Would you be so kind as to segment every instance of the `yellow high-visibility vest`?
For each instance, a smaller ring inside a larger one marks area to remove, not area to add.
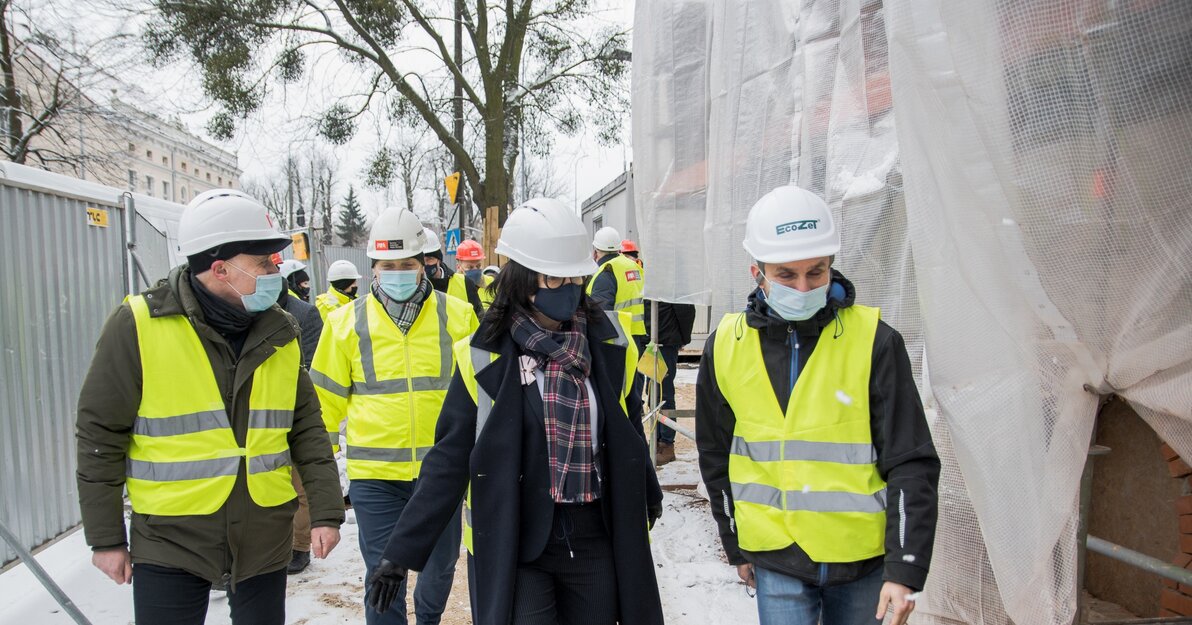
[[[487,310],[491,305],[494,299],[494,296],[489,294],[490,293],[488,288],[495,280],[494,276],[487,275],[482,276],[481,285],[478,286],[478,294],[482,304],[483,309]]]
[[[466,276],[461,272],[456,272],[449,280],[446,294],[450,296],[458,299],[470,305],[471,303],[468,297],[466,282]]]
[[[279,506],[297,496],[291,482],[291,464],[288,435],[293,422],[297,382],[300,366],[300,350],[297,338],[275,352],[254,371],[249,403],[249,425],[243,449],[237,442],[207,354],[189,320],[183,314],[153,318],[143,295],[127,299],[134,316],[142,371],[142,395],[128,453],[126,484],[133,510],[141,514],[169,516],[212,514],[222,506],[231,492],[243,460],[247,470],[247,485],[253,501],[263,507]]]
[[[880,316],[879,309],[855,305],[837,311],[844,332],[821,335],[804,370],[800,373],[784,415],[765,368],[758,331],[748,326],[741,312],[724,316],[717,329],[713,350],[717,384],[737,418],[729,458],[729,474],[738,542],[742,550],[757,552],[779,550],[797,543],[815,563],[856,562],[883,554],[886,522],[886,486],[877,469],[877,454],[872,442],[869,391],[873,344]]]
[[[324,422],[333,444],[338,445],[339,422],[347,417],[346,448],[348,478],[352,479],[414,480],[418,477],[423,459],[433,445],[436,423],[455,367],[452,345],[475,330],[479,323],[470,305],[433,290],[408,332],[403,334],[372,292],[329,314],[312,362],[310,374],[322,406]]]
[[[332,286],[324,293],[318,295],[315,301],[315,305],[325,325],[329,313],[352,301],[349,297],[340,292]]]
[[[617,288],[616,297],[613,303],[614,310],[628,312],[631,317],[631,334],[635,336],[644,336],[646,332],[644,316],[644,303],[642,298],[644,283],[644,270],[633,261],[622,255],[618,255],[600,266],[597,272],[589,281],[586,291],[588,295],[592,294],[596,278],[607,270],[616,278]]]
[[[460,369],[460,376],[477,407],[476,437],[478,441],[493,409],[494,401],[476,381],[476,374],[497,360],[499,355],[480,348],[471,346],[471,336],[467,340],[458,341],[454,347],[456,360]],[[631,341],[629,332],[630,318],[628,314],[623,312],[606,312],[617,332],[617,336],[605,342],[625,347],[625,374],[622,381],[622,391],[619,395],[619,402],[623,411],[627,414],[626,399],[632,391],[634,373],[638,357],[636,345]],[[473,553],[473,537],[472,490],[469,482],[464,505],[464,526],[463,541],[469,553]]]

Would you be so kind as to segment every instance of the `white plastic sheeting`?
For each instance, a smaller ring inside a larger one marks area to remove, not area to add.
[[[883,317],[905,335],[915,365],[931,370],[924,393],[939,404],[932,430],[944,465],[935,558],[917,618],[939,622],[1068,624],[1075,614],[1077,491],[1100,394],[1119,393],[1184,457],[1192,457],[1192,211],[1192,4],[1182,0],[1062,0],[804,0],[800,2],[707,0],[636,4],[633,95],[636,199],[642,240],[651,260],[646,297],[711,304],[714,318],[741,307],[752,287],[741,242],[748,207],[774,186],[795,183],[824,195],[843,225],[844,239],[837,266],[857,284],[860,302],[883,307]]]

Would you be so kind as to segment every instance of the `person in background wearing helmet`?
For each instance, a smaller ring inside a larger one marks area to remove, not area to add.
[[[621,240],[621,254],[638,264],[639,268],[644,266],[640,258],[640,250],[634,241],[627,239]]]
[[[583,291],[583,279],[596,269],[587,252],[585,227],[570,208],[556,199],[534,199],[510,213],[495,251],[510,259],[499,275],[495,302],[475,335],[455,345],[457,366],[443,409],[437,441],[425,460],[423,475],[405,514],[396,524],[374,578],[368,600],[373,609],[388,610],[408,571],[424,568],[440,530],[458,518],[457,501],[467,492],[464,538],[469,554],[469,584],[475,625],[526,625],[531,623],[656,625],[663,620],[647,530],[661,514],[661,492],[649,460],[641,424],[641,401],[630,391],[637,352],[629,338],[625,313],[603,312]]]
[[[754,260],[751,272],[759,287],[749,296],[745,312],[726,315],[706,342],[697,382],[696,428],[700,467],[727,557],[747,584],[756,588],[761,625],[848,625],[879,622],[893,609],[892,625],[902,625],[914,608],[914,596],[927,579],[936,525],[939,466],[902,336],[881,320],[877,309],[857,304],[855,286],[832,266],[840,247],[840,234],[823,199],[801,188],[786,185],[764,195],[752,208],[747,219],[744,247]]]
[[[203,624],[213,583],[227,585],[233,624],[279,625],[285,621],[286,568],[291,560],[291,531],[296,502],[291,478],[296,469],[309,494],[313,547],[316,557],[325,557],[337,545],[344,514],[338,472],[321,418],[318,398],[301,363],[298,323],[275,306],[286,285],[269,256],[290,244],[274,227],[264,206],[242,192],[217,188],[194,197],[179,223],[180,250],[189,262],[173,269],[166,280],[121,304],[105,323],[79,397],[77,426],[79,495],[85,536],[94,565],[119,584],[132,582],[135,619],[138,624]],[[125,536],[124,489],[132,506],[131,535]]]
[[[642,296],[644,285],[644,268],[620,253],[621,237],[615,228],[607,226],[597,231],[592,241],[592,256],[598,266],[596,273],[590,277],[587,287],[587,294],[599,303],[606,310],[627,312],[631,318],[631,335],[639,354],[644,351],[649,339],[645,322],[645,310]],[[643,376],[635,372],[635,395],[641,396]]]
[[[280,254],[273,254],[273,260],[278,266],[279,273],[290,283],[290,289],[283,291],[278,300],[278,306],[296,319],[299,323],[301,360],[303,368],[309,369],[323,326],[323,321],[316,307],[294,292],[295,281],[293,277],[297,274],[306,275],[306,265],[296,260],[280,260]],[[311,533],[309,503],[301,481],[296,471],[291,477],[298,499],[298,507],[294,514],[292,558],[287,568],[287,574],[298,574],[310,565]],[[309,295],[309,277],[306,281],[306,291]]]
[[[484,310],[488,309],[491,304],[493,297],[488,288],[495,279],[485,274],[481,266],[485,258],[485,253],[480,243],[474,240],[469,239],[461,242],[456,251],[457,269],[462,272],[468,281],[477,286],[479,298]]]
[[[315,303],[324,322],[330,312],[356,298],[358,290],[358,280],[362,277],[354,264],[347,260],[339,260],[332,263],[328,270],[327,278],[330,284],[328,291],[317,296]]]
[[[426,276],[424,261],[425,234],[417,218],[409,210],[391,209],[379,216],[370,233],[367,252],[373,263],[373,277],[367,294],[329,314],[310,372],[321,400],[326,431],[337,441],[341,421],[346,418],[346,454],[350,497],[356,515],[367,590],[395,522],[417,509],[409,501],[421,474],[424,458],[434,442],[436,426],[455,364],[451,345],[473,333],[479,322],[468,304],[434,290]],[[454,523],[440,524],[414,593],[414,610],[419,624],[438,624],[450,593],[461,536],[459,512],[462,496],[456,496]],[[404,583],[400,590],[402,608],[383,614],[366,605],[366,622],[371,625],[407,623]]]
[[[290,292],[298,299],[306,303],[310,303],[310,277],[306,270],[307,266],[303,263],[297,260],[289,259],[278,263],[279,271],[286,280]]]
[[[481,301],[477,284],[468,281],[462,273],[457,273],[443,263],[443,254],[439,238],[433,231],[428,228],[424,232],[427,242],[425,253],[426,265],[426,271],[434,289],[471,304],[478,318],[484,314],[484,307]]]

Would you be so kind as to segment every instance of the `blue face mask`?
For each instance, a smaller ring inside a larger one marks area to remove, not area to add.
[[[240,296],[246,311],[252,313],[258,313],[268,309],[277,302],[285,286],[285,278],[279,273],[254,276],[229,261],[227,264],[235,268],[239,271],[255,278],[255,289],[253,293],[245,295],[239,292],[235,287],[228,283]]]
[[[771,287],[769,293],[766,297],[766,301],[770,308],[782,318],[788,321],[801,321],[809,319],[826,306],[828,292],[831,286],[831,281],[821,287],[804,292],[776,283],[767,279]]]
[[[415,293],[420,282],[420,270],[380,270],[378,280],[381,289],[390,297],[397,301],[403,302],[409,300]]]
[[[466,278],[475,284],[480,285],[482,281],[483,275],[482,270],[478,269],[473,269],[464,271]]]

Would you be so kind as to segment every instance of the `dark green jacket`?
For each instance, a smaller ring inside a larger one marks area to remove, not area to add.
[[[131,536],[126,539],[124,493],[127,451],[141,396],[142,374],[134,317],[128,305],[123,303],[106,321],[80,394],[76,431],[78,446],[78,487],[86,542],[95,549],[130,544],[132,561],[181,569],[208,580],[232,583],[285,567],[291,558],[292,517],[297,507],[297,499],[280,506],[265,508],[255,504],[248,493],[243,462],[234,488],[225,504],[213,514],[188,516],[131,515]],[[189,281],[189,269],[184,265],[172,270],[167,279],[145,293],[152,316],[188,315],[208,355],[238,443],[244,446],[248,420],[248,403],[253,373],[275,350],[298,336],[298,323],[276,305],[259,314],[249,331],[239,360],[226,340],[207,324]],[[299,373],[293,426],[288,436],[292,461],[302,480],[309,500],[312,526],[338,527],[344,521],[344,508],[337,468],[322,420],[319,402],[305,369]]]

